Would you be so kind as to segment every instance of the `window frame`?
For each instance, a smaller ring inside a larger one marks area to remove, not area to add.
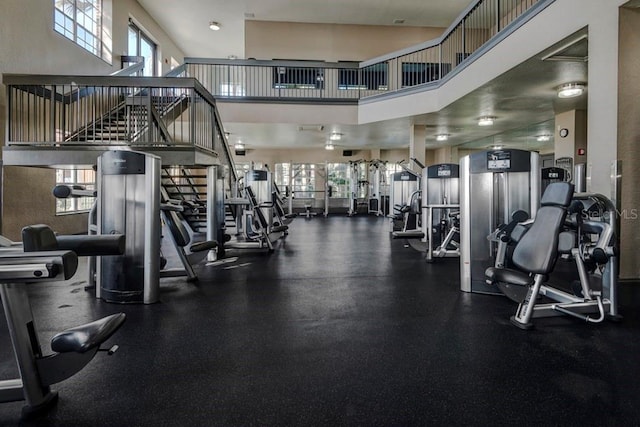
[[[141,75],[151,77],[156,76],[157,74],[158,62],[157,64],[158,56],[158,45],[149,34],[146,33],[134,20],[130,18],[127,27],[127,47],[128,55],[133,56],[141,56],[145,58],[144,62],[145,62]],[[143,41],[152,47],[152,57],[148,58],[142,55],[142,45]],[[133,51],[131,46],[129,46],[129,32],[133,30],[136,32],[136,42],[135,51]],[[148,67],[150,63],[151,67]]]
[[[92,169],[56,169],[56,185],[79,185],[88,190],[92,190],[96,188],[96,172]],[[72,197],[64,199],[56,199],[55,212],[55,216],[88,213],[95,202],[95,197],[86,196],[88,197]],[[81,173],[86,176],[80,180],[79,173]],[[71,176],[68,176],[70,171]]]
[[[78,0],[54,0],[53,15],[53,27],[54,31],[88,52],[104,60],[105,60],[105,42],[103,39],[103,0],[86,0],[95,12],[95,16],[91,16],[78,8]],[[64,6],[70,6],[69,10],[64,10]],[[58,3],[62,3],[62,9],[60,8]],[[89,26],[95,27],[93,31]]]

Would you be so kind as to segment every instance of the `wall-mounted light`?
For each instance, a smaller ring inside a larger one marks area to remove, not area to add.
[[[536,139],[537,139],[538,142],[545,142],[550,141],[551,137],[551,135],[545,134],[541,135],[538,135]]]
[[[449,137],[449,135],[447,134],[439,134],[437,135],[436,136],[436,141],[447,141]]]
[[[220,30],[221,26],[218,22],[212,21],[209,24],[209,28],[214,31],[216,31]]]
[[[328,150],[334,150],[335,147],[334,146],[332,142],[331,141],[327,141],[326,146],[325,144],[325,149]]]
[[[481,126],[490,126],[494,124],[495,118],[496,117],[488,116],[483,116],[478,119],[478,125]]]
[[[570,98],[580,96],[584,92],[585,86],[580,83],[568,83],[560,86],[557,93],[559,98]]]
[[[343,134],[335,132],[331,134],[329,138],[332,141],[336,141],[341,140],[341,138]]]

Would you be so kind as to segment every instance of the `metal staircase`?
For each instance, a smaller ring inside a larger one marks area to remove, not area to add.
[[[196,79],[188,77],[148,77],[132,76],[122,73],[116,76],[68,76],[3,74],[3,82],[7,89],[7,116],[6,139],[2,154],[4,165],[88,169],[95,165],[97,157],[107,150],[118,149],[130,149],[151,153],[160,157],[164,169],[161,182],[167,198],[180,200],[185,207],[183,215],[195,232],[207,232],[207,167],[217,166],[224,171],[224,192],[229,195],[236,186],[237,176],[235,166],[214,98]]]
[[[188,168],[182,167],[176,168],[163,168],[161,179],[161,184],[168,198],[174,200],[178,200],[184,208],[182,215],[194,232],[202,232],[206,231],[207,221],[207,213],[206,200],[207,198],[206,169],[193,167]]]

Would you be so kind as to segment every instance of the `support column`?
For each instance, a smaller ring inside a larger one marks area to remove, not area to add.
[[[411,125],[410,130],[410,136],[409,149],[410,157],[415,159],[422,164],[425,164],[425,145],[426,131],[424,125]],[[411,162],[411,168],[416,172],[420,173],[421,171],[419,167],[414,163],[416,162]]]
[[[447,163],[458,163],[459,161],[458,151],[457,147],[447,146],[449,147],[442,147],[435,150],[434,155],[434,164]]]
[[[554,153],[555,159],[564,158],[568,157],[572,159],[574,165],[587,162],[587,113],[583,110],[573,110],[558,114],[555,118]],[[566,129],[569,133],[563,134],[559,133],[562,129]],[[568,172],[573,173],[573,171]]]
[[[611,175],[611,165],[617,158],[618,91],[618,39],[619,25],[618,21],[619,7],[603,7],[597,19],[591,21],[588,28],[589,36],[589,50],[588,73],[590,77],[587,90],[589,111],[588,118],[588,146],[587,159],[589,175],[587,182],[587,192],[600,193],[611,198],[616,196],[612,194]]]
[[[640,64],[637,54],[640,49],[640,9],[630,8],[620,8],[619,42],[620,62],[619,60],[618,139],[617,144],[618,156],[622,164],[622,177],[619,208],[620,242],[620,278],[636,280],[640,278],[640,251],[638,251],[638,242],[640,242],[639,212],[640,202],[640,168],[636,165],[640,164],[640,151],[637,146],[640,141],[640,123],[637,119],[640,115],[640,88],[637,84],[637,77],[640,72]]]

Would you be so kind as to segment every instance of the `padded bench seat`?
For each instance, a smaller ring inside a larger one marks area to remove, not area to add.
[[[424,233],[418,230],[410,230],[408,231],[396,231],[392,233],[393,238],[396,239],[421,239],[425,237]]]
[[[114,334],[125,321],[126,317],[125,313],[117,313],[77,327],[68,329],[55,335],[51,341],[51,349],[56,352],[61,353],[75,352],[78,353],[84,353],[100,345]]]

